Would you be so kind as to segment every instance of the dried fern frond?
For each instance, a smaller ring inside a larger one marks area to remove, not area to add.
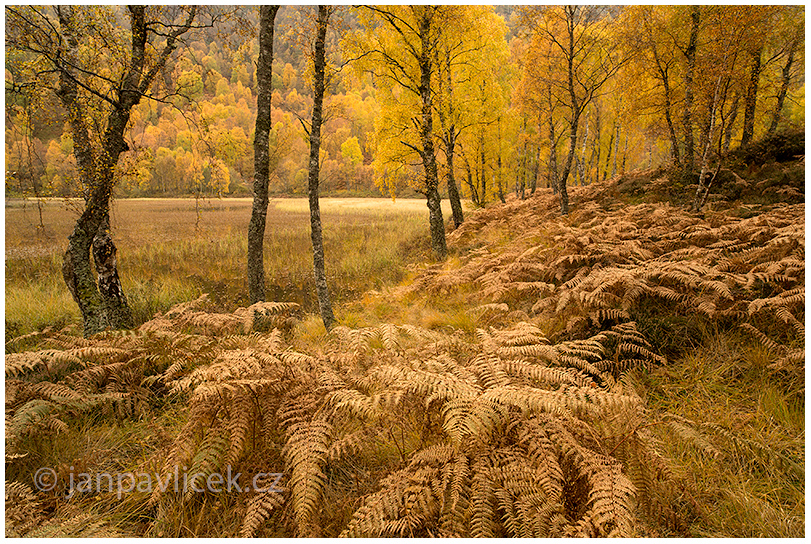
[[[241,538],[252,538],[264,522],[277,510],[284,504],[285,500],[284,495],[280,492],[258,492],[249,500],[246,514],[243,520],[239,535]]]
[[[44,516],[42,505],[31,488],[27,485],[17,481],[11,481],[5,480],[5,511],[6,537],[15,538],[25,536],[33,529],[40,525]]]
[[[185,490],[184,499],[188,500],[193,497],[196,489],[206,489],[204,484],[210,475],[218,470],[224,465],[223,461],[228,447],[228,440],[216,432],[208,434],[200,445],[192,461],[190,469],[191,478],[188,483],[188,488]]]
[[[316,535],[318,531],[314,516],[319,505],[323,488],[326,482],[324,467],[332,438],[333,429],[329,422],[322,420],[314,420],[306,423],[300,423],[292,427],[283,452],[288,464],[291,468],[291,476],[289,485],[296,521],[300,534]]]
[[[739,327],[753,335],[764,346],[775,354],[784,354],[785,348],[770,338],[760,330],[748,323],[741,323]]]

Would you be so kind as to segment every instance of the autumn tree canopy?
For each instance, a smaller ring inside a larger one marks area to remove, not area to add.
[[[445,6],[426,10],[434,15],[426,57],[431,65],[431,137],[437,168],[437,191],[441,197],[453,196],[453,188],[476,204],[486,205],[512,189],[560,187],[594,182],[631,169],[670,162],[694,177],[699,174],[708,135],[712,132],[711,156],[737,147],[784,128],[804,124],[804,7],[793,6],[679,6],[575,7]],[[149,91],[163,100],[142,100],[133,106],[124,136],[129,150],[121,155],[114,191],[119,196],[251,196],[254,177],[253,139],[258,88],[256,69],[259,10],[235,7],[240,24],[198,29],[155,75]],[[321,154],[321,193],[328,195],[378,195],[417,196],[425,181],[421,157],[402,142],[422,147],[413,119],[421,118],[420,97],[384,73],[384,63],[360,47],[373,38],[414,80],[418,63],[404,64],[416,40],[395,40],[381,13],[387,10],[407,21],[400,8],[345,8],[332,19],[339,31],[327,39],[337,67],[330,95],[326,97]],[[57,96],[29,83],[32,75],[41,72],[45,56],[37,56],[18,36],[39,8],[6,7],[6,137],[7,191],[28,195],[78,196],[86,188],[73,152],[78,144],[71,132],[63,130],[69,115]],[[269,194],[306,194],[308,182],[307,143],[300,119],[308,119],[312,108],[311,69],[301,36],[307,10],[280,10],[276,23],[269,140]],[[105,68],[85,92],[109,93],[111,74],[123,66],[119,48],[93,47],[80,39],[82,63],[94,63]],[[79,11],[81,38],[100,30],[111,35],[128,25],[127,9],[113,6]],[[710,112],[720,76],[714,128],[710,131]],[[568,84],[568,56],[572,59],[572,92]],[[168,14],[171,8],[152,8],[147,11]],[[462,218],[446,204],[444,212]],[[163,35],[171,28],[155,28]]]

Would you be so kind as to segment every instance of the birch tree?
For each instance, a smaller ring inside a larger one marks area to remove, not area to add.
[[[564,6],[551,8],[528,8],[524,20],[539,47],[545,42],[550,44],[552,70],[544,77],[555,98],[567,111],[568,147],[558,180],[561,213],[566,216],[569,212],[569,201],[567,187],[567,180],[571,171],[577,147],[578,133],[581,117],[587,106],[600,94],[603,87],[628,59],[612,37],[615,16],[605,7],[587,6]]]
[[[125,15],[107,7],[73,6],[38,7],[34,6],[6,7],[7,25],[6,48],[30,54],[32,60],[25,68],[30,85],[45,87],[59,99],[67,115],[67,126],[73,142],[73,151],[84,188],[84,209],[68,239],[68,247],[63,258],[63,278],[81,312],[86,336],[111,328],[127,328],[133,326],[133,317],[119,277],[116,257],[117,251],[111,235],[109,216],[111,195],[118,177],[116,172],[120,156],[130,150],[125,138],[133,108],[144,98],[165,99],[172,91],[153,84],[179,45],[181,37],[196,28],[213,24],[216,17],[202,13],[197,7],[163,6],[127,6]],[[126,20],[123,33],[118,28],[119,17]],[[91,252],[96,270],[95,276],[91,264]]]
[[[316,33],[313,50],[313,105],[311,121],[308,133],[310,148],[308,171],[308,196],[310,212],[311,237],[313,252],[315,286],[322,320],[327,331],[333,327],[335,320],[330,300],[326,276],[319,198],[319,184],[321,137],[321,132],[323,117],[323,105],[326,86],[326,34],[330,16],[335,11],[334,7],[320,5],[317,10]]]
[[[436,60],[438,43],[443,27],[443,14],[446,7],[415,5],[411,6],[387,6],[362,8],[360,14],[366,30],[347,45],[352,54],[361,59],[355,66],[362,72],[369,72],[388,97],[381,102],[386,109],[378,120],[376,137],[380,155],[377,165],[382,172],[381,183],[393,190],[399,178],[405,177],[414,188],[425,196],[429,214],[429,224],[432,250],[436,259],[443,260],[448,256],[439,189],[438,167],[434,139],[434,96],[432,84],[437,72]],[[421,165],[422,175],[417,178],[414,168]],[[381,153],[380,146],[394,147]]]
[[[248,248],[247,265],[250,301],[254,303],[265,300],[264,265],[264,240],[268,202],[268,189],[270,170],[269,136],[271,128],[271,107],[274,25],[279,6],[267,6],[260,7],[259,52],[257,63],[257,112],[254,139],[254,168],[253,201],[251,217],[248,228]]]

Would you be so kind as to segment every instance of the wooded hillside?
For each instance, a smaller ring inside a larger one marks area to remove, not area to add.
[[[669,162],[700,165],[708,141],[710,153],[722,152],[784,126],[802,125],[804,118],[804,36],[802,7],[743,6],[580,8],[570,14],[560,8],[470,6],[438,14],[447,34],[432,83],[437,149],[451,125],[458,134],[453,163],[446,153],[437,153],[442,177],[453,172],[464,196],[483,204],[512,190],[550,185],[568,173],[568,183],[581,185],[622,172]],[[155,81],[167,99],[142,101],[133,111],[116,191],[121,196],[192,195],[249,195],[253,173],[252,143],[256,108],[257,10],[244,7],[222,16],[217,25],[190,33]],[[404,74],[382,79],[364,54],[363,35],[380,33],[383,23],[364,8],[342,8],[334,15],[327,48],[335,69],[327,95],[322,157],[323,192],[368,195],[391,191],[408,196],[415,161],[403,153],[398,123],[408,119]],[[6,39],[6,192],[13,195],[78,196],[81,189],[63,105],[46,91],[50,77],[33,55],[24,21],[32,21],[31,8],[7,8]],[[310,8],[289,6],[279,10],[273,70],[272,193],[305,194],[307,185],[307,145],[300,119],[307,119],[312,103],[310,55],[304,31]],[[128,23],[122,9],[113,6],[88,12],[87,31],[81,42],[96,56],[85,59],[88,67],[120,54],[108,41]],[[567,88],[569,59],[574,67],[572,89]],[[126,60],[110,62],[112,70]]]

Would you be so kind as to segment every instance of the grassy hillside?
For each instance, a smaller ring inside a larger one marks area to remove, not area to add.
[[[446,264],[412,264],[389,277],[360,298],[348,299],[338,308],[339,327],[325,334],[318,318],[287,301],[234,309],[212,295],[176,305],[130,332],[108,332],[86,340],[52,328],[6,342],[6,535],[239,536],[659,536],[796,537],[804,535],[804,203],[787,203],[803,162],[771,162],[772,172],[785,172],[768,201],[762,190],[714,201],[701,217],[659,199],[666,188],[674,202],[694,189],[660,172],[636,172],[607,183],[572,189],[573,213],[562,219],[550,191],[469,213],[464,225],[449,235],[450,258]],[[71,475],[144,474],[169,482],[177,468],[200,487],[230,470],[270,491],[206,492],[150,486],[78,490],[67,502]],[[767,179],[763,165],[748,172],[729,168],[744,189]],[[41,467],[53,468],[54,487],[36,493],[30,477]],[[384,250],[382,245],[370,245],[363,258]]]

